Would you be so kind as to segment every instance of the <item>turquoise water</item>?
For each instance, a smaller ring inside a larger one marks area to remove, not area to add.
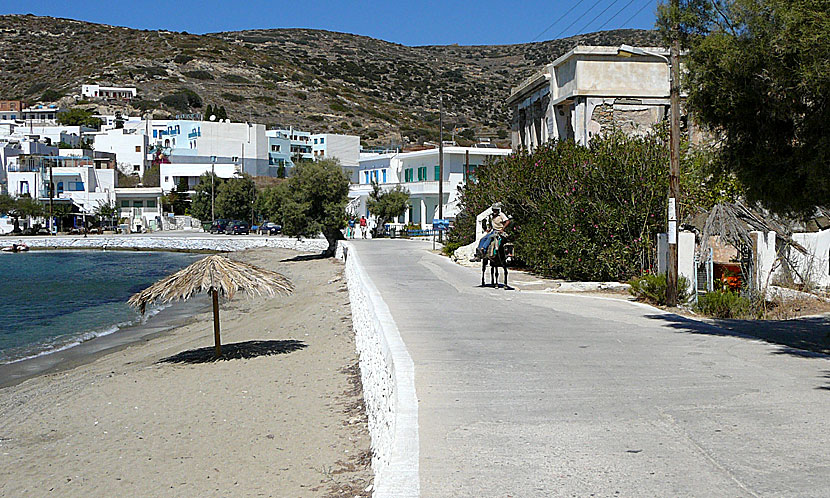
[[[94,337],[111,333],[141,320],[138,313],[126,305],[126,300],[134,293],[204,256],[184,253],[103,251],[41,251],[24,253],[0,253],[0,364],[69,347]]]

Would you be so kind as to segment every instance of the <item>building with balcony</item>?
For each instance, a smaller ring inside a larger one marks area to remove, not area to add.
[[[115,200],[119,218],[126,218],[131,231],[140,232],[148,230],[152,231],[161,229],[162,203],[163,192],[161,187],[147,187],[143,188],[115,188]]]
[[[555,60],[541,71],[523,82],[512,90],[507,102],[513,113],[511,127],[513,149],[525,148],[530,151],[547,141],[572,139],[581,144],[587,144],[591,137],[608,130],[619,130],[632,135],[642,135],[650,132],[656,124],[666,117],[669,109],[669,70],[667,49],[623,46],[618,47],[610,46],[578,46]]]
[[[133,87],[125,87],[103,86],[95,84],[89,84],[81,86],[81,91],[82,96],[90,98],[98,98],[110,100],[116,100],[129,101],[133,99],[137,96],[137,89]]]
[[[438,204],[443,201],[443,216],[448,219],[453,219],[458,212],[458,187],[469,181],[474,181],[476,169],[488,161],[507,156],[513,151],[509,149],[466,147],[444,147],[444,164],[443,177],[439,179],[439,149],[435,148],[411,152],[385,152],[377,154],[361,154],[358,172],[359,183],[352,185],[349,192],[353,214],[357,216],[371,216],[367,204],[368,197],[372,190],[372,181],[376,182],[384,189],[389,189],[399,185],[410,191],[410,206],[406,213],[395,221],[400,224],[417,224],[424,228],[431,228],[433,220],[438,216]],[[439,181],[443,182],[443,199],[439,199]]]
[[[57,116],[61,113],[66,112],[66,110],[59,108],[55,105],[38,105],[26,108],[21,111],[21,119],[28,124],[57,124]]]
[[[120,128],[93,133],[89,134],[94,140],[94,147],[96,151],[115,153],[118,169],[126,175],[134,175],[142,176],[149,165],[148,154],[150,149],[148,137],[136,128]]]
[[[29,196],[48,203],[50,196],[49,188],[50,182],[54,187],[53,200],[67,200],[76,206],[79,214],[92,215],[100,204],[112,205],[115,201],[115,169],[96,169],[94,159],[89,157],[48,156],[32,155],[18,155],[10,159],[6,169],[8,193],[14,197]]]

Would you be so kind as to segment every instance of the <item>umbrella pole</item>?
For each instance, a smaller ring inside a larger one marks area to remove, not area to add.
[[[219,313],[218,292],[214,289],[211,290],[213,307],[214,325],[215,351],[215,355],[217,358],[221,356],[220,323],[219,320]]]

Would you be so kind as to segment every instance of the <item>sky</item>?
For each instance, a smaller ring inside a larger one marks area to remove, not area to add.
[[[3,0],[0,4],[0,14],[28,14],[68,18],[140,29],[161,29],[202,33],[250,29],[304,27],[359,34],[406,45],[442,45],[511,44],[546,40],[601,30],[624,28],[653,28],[657,0],[529,0],[521,1],[483,0],[463,2],[454,0],[404,1],[395,2],[374,0],[356,1],[312,0],[308,1],[260,0],[180,0],[127,2],[122,0]]]

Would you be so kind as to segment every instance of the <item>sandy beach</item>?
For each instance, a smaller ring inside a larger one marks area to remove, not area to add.
[[[239,350],[234,359],[208,362],[213,345],[211,313],[197,314],[191,323],[150,339],[145,339],[68,370],[42,375],[0,390],[0,496],[273,496],[278,497],[369,496],[371,492],[370,446],[342,264],[334,259],[285,261],[298,253],[280,249],[257,249],[234,253],[231,257],[284,273],[297,287],[291,296],[266,299],[241,297],[221,304],[222,339],[227,351]]]

